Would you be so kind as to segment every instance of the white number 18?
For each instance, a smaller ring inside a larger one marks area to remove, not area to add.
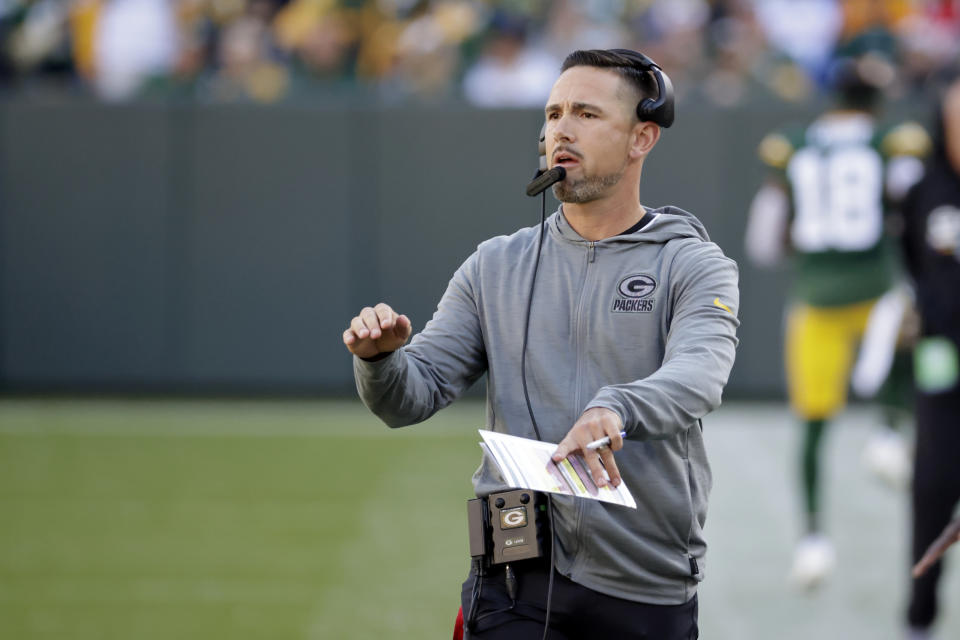
[[[824,151],[808,147],[796,152],[788,167],[788,176],[793,187],[795,215],[791,231],[793,244],[799,251],[812,252],[831,250],[852,251],[869,249],[879,241],[883,228],[883,163],[879,154],[869,147],[849,146]]]

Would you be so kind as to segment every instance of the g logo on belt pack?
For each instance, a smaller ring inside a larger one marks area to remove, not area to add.
[[[526,507],[514,507],[516,508],[507,509],[500,511],[501,529],[509,529],[521,527],[527,525]]]
[[[632,274],[621,279],[617,287],[618,297],[615,298],[612,310],[614,312],[639,312],[644,313],[651,312],[654,307],[654,300],[650,298],[658,286],[655,278],[647,274]]]

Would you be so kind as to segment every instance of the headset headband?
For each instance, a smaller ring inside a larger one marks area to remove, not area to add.
[[[652,74],[655,80],[658,92],[656,98],[644,98],[637,106],[637,116],[642,121],[651,121],[665,128],[670,127],[674,120],[675,113],[674,94],[672,83],[669,78],[654,61],[642,53],[627,49],[612,49],[611,52],[618,54],[630,61],[637,70]]]

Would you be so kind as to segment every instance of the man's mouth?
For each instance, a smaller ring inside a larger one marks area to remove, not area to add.
[[[570,152],[562,151],[554,154],[554,166],[560,166],[568,169],[579,164],[579,157]]]

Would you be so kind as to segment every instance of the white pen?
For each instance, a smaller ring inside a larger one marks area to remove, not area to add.
[[[586,445],[586,450],[595,450],[603,447],[607,447],[611,444],[611,440],[610,436],[606,436],[602,438],[591,442]],[[626,432],[621,430],[620,434],[621,438],[626,438]]]

